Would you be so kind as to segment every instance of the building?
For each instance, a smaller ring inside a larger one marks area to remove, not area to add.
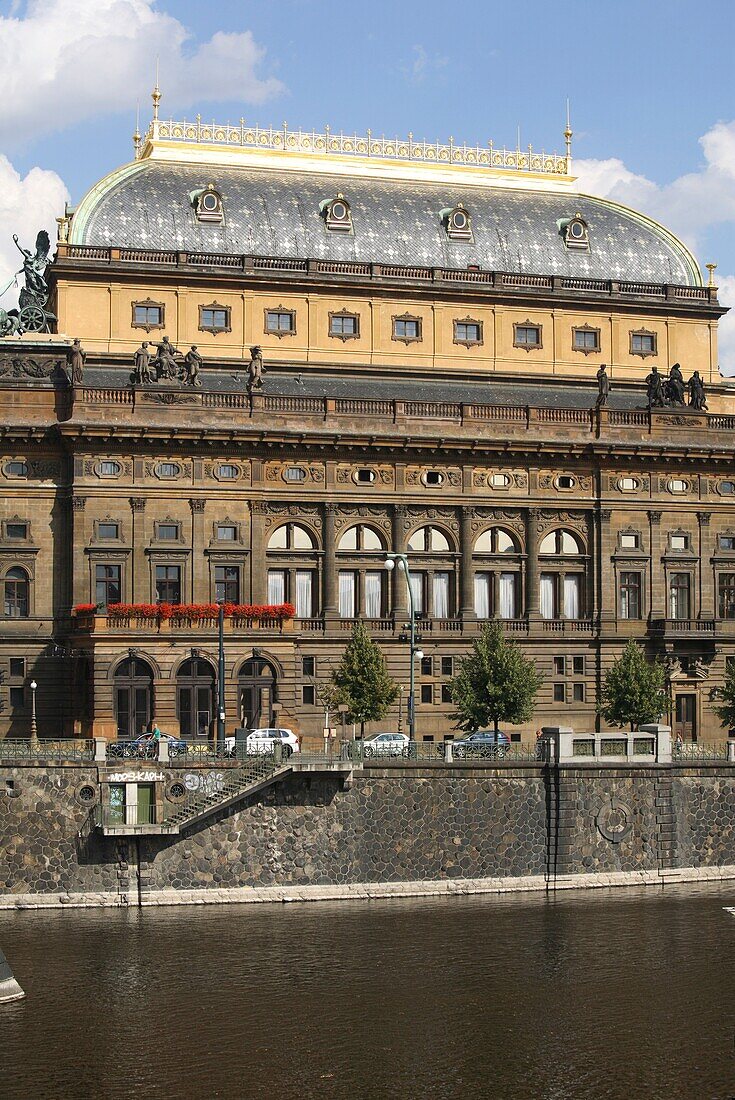
[[[576,191],[568,142],[566,156],[357,137],[163,121],[154,95],[154,119],[133,160],[95,185],[60,223],[56,257],[48,272],[57,332],[0,339],[3,631],[0,733],[27,737],[35,698],[39,731],[133,736],[150,719],[187,737],[210,736],[216,714],[217,598],[239,605],[294,604],[296,617],[280,622],[243,613],[225,621],[226,727],[280,722],[319,738],[326,718],[320,696],[357,618],[367,620],[404,692],[385,726],[406,725],[408,598],[403,576],[384,568],[386,551],[409,554],[423,655],[416,664],[417,735],[439,737],[451,728],[448,680],[485,619],[498,615],[545,675],[533,730],[543,722],[593,729],[600,679],[631,636],[666,658],[674,694],[673,724],[688,739],[722,736],[711,706],[735,646],[735,393],[718,372],[717,324],[724,311],[685,245],[644,215]],[[707,383],[708,411],[689,407],[648,408],[645,379],[655,364],[665,376],[675,362]],[[145,340],[152,351],[165,335],[182,353],[195,345],[203,359],[199,378],[144,381],[133,360]],[[248,387],[253,347],[262,349],[265,385]],[[74,337],[81,339],[87,361],[68,383]],[[608,403],[598,403],[597,371],[605,363],[612,387]],[[161,618],[160,603],[197,607]]]

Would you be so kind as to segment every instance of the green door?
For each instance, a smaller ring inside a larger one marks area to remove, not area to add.
[[[139,783],[137,786],[137,819],[136,823],[139,825],[150,824],[154,822],[155,811],[154,784],[145,784]]]
[[[110,784],[109,809],[109,820],[111,825],[121,825],[125,823],[125,784]]]

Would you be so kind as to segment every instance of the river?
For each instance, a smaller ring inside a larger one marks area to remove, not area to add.
[[[0,943],[28,997],[0,1009],[0,1097],[16,1100],[74,1100],[290,1098],[485,1098],[501,1100],[727,1100],[735,1095],[733,984],[735,973],[735,919],[721,908],[735,902],[735,885],[564,893],[550,898],[540,895],[342,903],[0,913]]]

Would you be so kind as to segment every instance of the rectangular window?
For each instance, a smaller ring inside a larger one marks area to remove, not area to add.
[[[720,574],[718,580],[719,606],[719,617],[722,619],[735,619],[735,574],[731,573]]]
[[[283,570],[268,570],[268,605],[278,605],[286,602],[286,572]]]
[[[161,523],[157,525],[157,537],[161,540],[174,540],[179,538],[179,525],[176,524]]]
[[[237,528],[233,525],[218,525],[217,530],[217,540],[222,541],[236,541],[237,537]]]
[[[565,702],[565,683],[555,683],[553,686],[553,702]]]
[[[514,619],[516,615],[517,591],[517,584],[516,573],[500,573],[499,582],[499,617],[505,620]]]
[[[570,575],[568,574],[564,576],[563,589],[564,611],[563,609],[564,618],[569,619],[579,619],[581,614],[581,577],[578,575]]]
[[[600,333],[598,329],[573,329],[573,349],[587,352],[600,350]]]
[[[99,523],[97,530],[99,540],[100,539],[119,539],[119,525],[116,523]]]
[[[352,571],[339,571],[339,613],[340,617],[353,620],[356,616],[356,574]]]
[[[425,656],[421,658],[421,676],[433,676],[433,658],[430,656]]]
[[[9,675],[12,677],[25,677],[26,671],[26,663],[24,658],[11,657],[9,660]]]
[[[554,619],[557,615],[556,588],[556,575],[543,572],[540,576],[539,594],[540,598],[540,614],[543,619]]]
[[[441,676],[453,676],[453,657],[449,656],[443,656],[441,659]]]
[[[296,314],[292,311],[266,311],[266,330],[268,333],[285,334],[293,334],[296,330]]]
[[[480,322],[470,322],[454,321],[454,343],[480,344],[482,341],[482,330]]]
[[[146,328],[163,327],[163,317],[164,313],[163,306],[159,304],[135,303],[133,306],[133,327],[142,327]]]
[[[564,676],[566,673],[566,658],[563,656],[555,656],[553,660],[554,666],[554,676]]]
[[[433,684],[421,684],[421,702],[425,704],[431,704],[433,701]]]
[[[155,568],[156,601],[160,603],[168,603],[179,604],[181,600],[181,566],[162,565]]]
[[[330,314],[329,332],[330,336],[345,337],[357,337],[359,334],[359,320],[357,315],[339,314]]]
[[[95,598],[98,605],[106,606],[111,603],[119,603],[121,599],[121,565],[96,564],[95,569]]]
[[[383,601],[382,597],[383,589],[383,572],[371,570],[364,573],[364,581],[365,589],[364,593],[365,603],[365,617],[376,619],[381,617],[383,612]]]
[[[26,539],[28,536],[28,523],[8,522],[6,526],[6,537],[10,539]]]
[[[643,332],[630,332],[630,348],[631,354],[648,355],[656,354],[656,334]]]
[[[21,687],[10,687],[9,692],[9,700],[12,708],[22,708],[25,704],[25,688]]]
[[[295,577],[295,584],[296,588],[295,597],[296,618],[309,618],[314,614],[313,585],[313,572],[310,570],[296,570]]]
[[[530,325],[514,325],[514,345],[519,347],[528,348],[536,348],[541,347],[541,327]]]
[[[585,669],[585,660],[584,656],[573,656],[573,675],[584,675]]]
[[[230,322],[230,312],[229,308],[221,307],[199,307],[199,328],[201,331],[220,332],[230,331],[231,327]]]
[[[720,536],[719,541],[720,550],[731,551],[735,550],[735,536]]]
[[[447,619],[450,615],[450,573],[442,571],[433,573],[433,616],[437,619]]]
[[[491,616],[491,583],[492,575],[487,573],[476,573],[474,580],[474,596],[475,612],[478,619],[489,619]]]
[[[393,339],[409,341],[414,340],[420,340],[421,336],[421,323],[419,318],[393,318]]]
[[[305,705],[315,705],[315,687],[312,685],[302,685],[302,703]]]
[[[689,536],[685,535],[680,535],[670,535],[670,541],[671,549],[677,551],[685,551],[689,549]]]
[[[620,573],[620,586],[619,593],[620,615],[621,619],[641,619],[641,573],[625,571]]]
[[[585,687],[584,683],[574,683],[572,688],[573,692],[573,702],[584,702],[585,696]]]
[[[215,601],[238,604],[240,603],[240,570],[238,566],[222,565],[224,566],[215,566]]]
[[[450,685],[446,683],[441,685],[441,703],[451,703],[453,702]]]
[[[669,617],[678,621],[690,618],[690,573],[671,573],[669,580]]]
[[[315,666],[316,658],[313,656],[302,657],[302,676],[314,676],[316,665]]]
[[[639,548],[640,542],[638,534],[634,533],[620,534],[620,545],[621,549],[634,550]]]
[[[415,614],[423,614],[424,608],[424,591],[425,575],[421,573],[412,572],[410,577],[411,589],[413,597],[414,609]]]

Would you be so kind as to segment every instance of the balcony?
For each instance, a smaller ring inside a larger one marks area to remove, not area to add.
[[[133,633],[162,635],[203,634],[216,634],[218,630],[218,620],[216,616],[203,616],[195,618],[184,618],[158,619],[152,616],[77,614],[72,620],[74,632],[78,634],[114,636]],[[261,634],[274,635],[292,634],[294,630],[294,619],[251,618],[243,616],[233,616],[224,619],[224,635],[243,634],[256,631]]]
[[[701,640],[714,639],[717,625],[715,619],[690,619],[651,619],[650,624],[650,634],[657,636],[670,637],[682,639],[691,638]]]

